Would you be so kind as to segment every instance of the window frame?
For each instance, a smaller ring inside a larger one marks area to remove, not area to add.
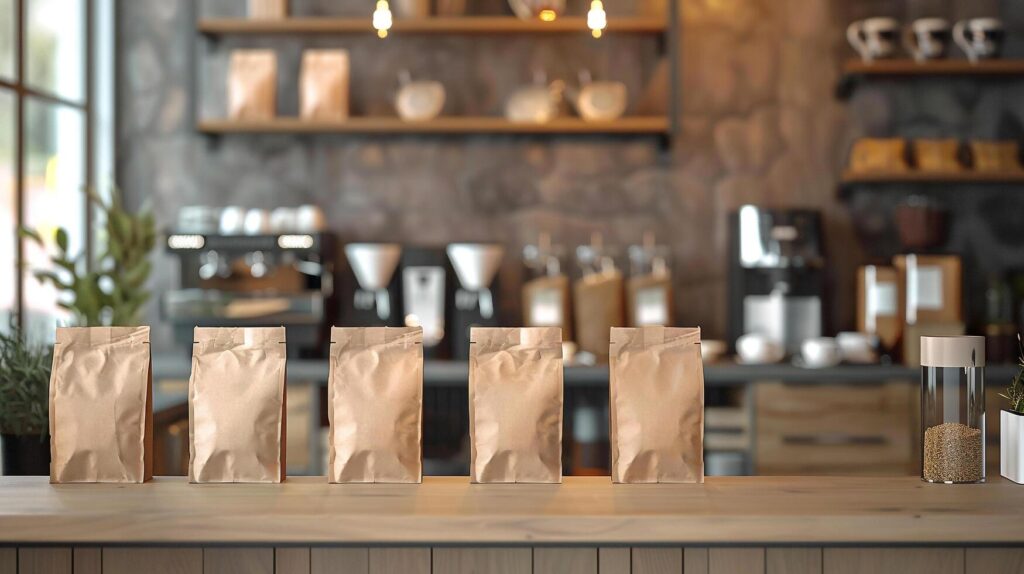
[[[95,154],[94,145],[94,104],[95,44],[94,33],[95,27],[94,0],[83,0],[84,20],[83,58],[84,74],[83,96],[79,102],[27,85],[28,39],[28,0],[13,0],[15,16],[15,47],[16,55],[13,79],[0,76],[0,91],[13,95],[15,102],[14,206],[16,227],[10,231],[15,234],[15,257],[14,282],[15,304],[12,310],[20,325],[24,316],[25,275],[32,272],[24,267],[24,240],[20,238],[19,231],[24,226],[25,214],[25,160],[25,124],[26,104],[29,99],[74,109],[82,113],[84,120],[84,129],[82,146],[84,167],[84,186],[88,187],[94,184]],[[92,230],[93,210],[87,204],[84,210],[84,246],[87,266],[92,266],[93,234]]]

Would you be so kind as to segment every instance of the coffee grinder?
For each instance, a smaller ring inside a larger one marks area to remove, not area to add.
[[[352,243],[345,246],[345,253],[356,280],[356,286],[349,305],[344,308],[342,323],[351,326],[398,326],[402,324],[399,303],[399,282],[395,272],[399,263],[402,250],[400,245],[387,243]]]
[[[446,250],[459,284],[455,290],[452,314],[452,357],[465,360],[469,355],[470,329],[475,326],[499,326],[495,291],[496,283],[495,278],[500,267],[504,251],[502,246],[494,244],[457,243],[448,245]]]
[[[729,336],[731,343],[746,333],[761,333],[783,345],[788,354],[798,354],[802,341],[822,335],[822,302],[825,285],[820,213],[816,211],[799,209],[771,210],[746,204],[730,217],[730,231]]]

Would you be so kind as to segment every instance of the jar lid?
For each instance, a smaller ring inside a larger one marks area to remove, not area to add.
[[[938,367],[985,367],[985,338],[980,336],[959,336],[945,337],[921,336],[920,359],[921,366]]]

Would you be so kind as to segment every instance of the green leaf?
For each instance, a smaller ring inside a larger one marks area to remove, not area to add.
[[[68,249],[69,240],[67,231],[62,227],[57,229],[55,235],[56,242],[58,247],[61,251],[66,253]]]
[[[43,239],[37,231],[26,227],[21,227],[18,231],[19,236],[24,239],[29,239],[35,242],[40,245],[43,245],[44,243]]]

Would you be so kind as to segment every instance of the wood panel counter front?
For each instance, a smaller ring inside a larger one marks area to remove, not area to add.
[[[915,477],[879,478],[747,477],[709,478],[704,485],[612,485],[607,477],[567,477],[562,485],[473,485],[464,477],[427,477],[421,485],[328,485],[322,477],[295,477],[280,485],[192,485],[179,478],[160,478],[143,485],[49,485],[44,477],[0,477],[0,572],[71,572],[80,573],[78,562],[95,560],[95,568],[83,567],[81,571],[118,573],[146,559],[147,572],[203,572],[188,567],[191,561],[210,572],[324,573],[373,572],[622,572],[635,574],[669,572],[699,572],[960,572],[1024,572],[1024,488],[998,478],[981,485],[929,485]],[[24,568],[41,560],[59,565],[54,569]],[[780,571],[770,564],[791,564]]]

